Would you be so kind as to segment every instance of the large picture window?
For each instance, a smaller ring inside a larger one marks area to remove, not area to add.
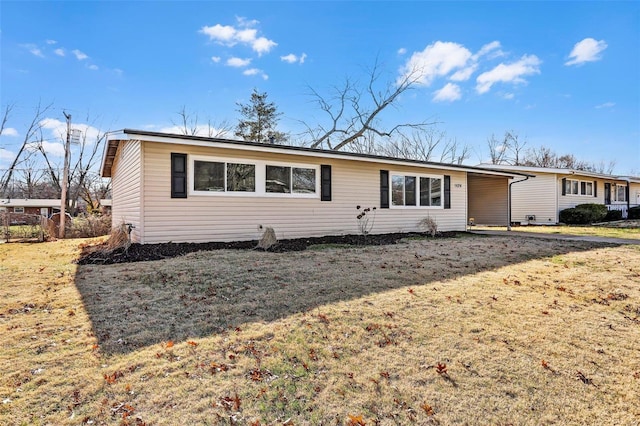
[[[190,165],[192,185],[189,190],[195,195],[212,195],[217,194],[245,196],[281,196],[305,198],[319,198],[320,187],[318,178],[320,167],[312,165],[278,164],[270,164],[264,161],[247,162],[234,159],[226,159],[198,156],[192,156]]]
[[[403,206],[442,207],[442,178],[425,176],[392,174],[391,179],[391,203],[393,207]]]
[[[194,173],[194,191],[233,192],[255,192],[255,165],[250,164],[203,161],[196,160],[193,167]]]

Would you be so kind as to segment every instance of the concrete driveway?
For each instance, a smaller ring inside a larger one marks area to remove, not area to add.
[[[629,239],[606,237],[590,236],[563,234],[548,234],[516,231],[484,230],[469,230],[470,233],[481,235],[500,236],[508,236],[528,238],[534,238],[558,240],[577,241],[583,241],[605,243],[625,245],[623,244],[631,244],[640,245],[640,239]]]

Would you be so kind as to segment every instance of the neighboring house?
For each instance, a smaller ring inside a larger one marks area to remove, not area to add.
[[[522,166],[498,165],[481,164],[481,167],[497,170],[530,174],[536,177],[525,180],[518,178],[512,180],[512,201],[511,215],[513,223],[530,224],[557,224],[559,220],[559,212],[565,209],[574,207],[580,204],[590,203],[603,204],[610,210],[620,210],[623,214],[623,219],[627,217],[629,207],[638,205],[640,198],[640,178],[617,176],[571,169],[549,168]]]
[[[60,211],[61,203],[60,199],[0,199],[0,212],[5,212],[28,215],[37,215],[49,217],[55,212]]]
[[[112,136],[106,145],[100,173],[112,179],[112,227],[130,223],[132,241],[141,243],[257,240],[269,225],[280,239],[359,233],[356,207],[377,207],[371,233],[383,233],[420,231],[419,221],[428,217],[436,220],[439,231],[465,231],[469,216],[474,218],[474,208],[489,199],[503,210],[495,210],[496,220],[506,224],[508,179],[519,174],[479,168],[390,158],[344,152],[131,130]]]

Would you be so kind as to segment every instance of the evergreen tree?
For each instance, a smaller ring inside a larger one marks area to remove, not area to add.
[[[264,143],[281,143],[286,141],[286,134],[282,132],[277,131],[276,126],[282,113],[277,112],[277,108],[274,102],[267,102],[267,92],[260,93],[254,88],[251,97],[250,103],[245,104],[237,102],[238,110],[241,116],[235,131],[235,136],[242,138],[243,140]]]

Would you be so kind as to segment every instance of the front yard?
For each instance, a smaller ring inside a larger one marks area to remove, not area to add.
[[[458,238],[410,240],[391,246],[338,248],[326,247],[287,253],[224,250],[192,253],[175,259],[104,266],[72,264],[84,239],[40,244],[0,244],[0,326],[4,332],[0,350],[0,424],[248,424],[338,424],[342,425],[407,424],[637,424],[640,420],[640,246],[497,237],[467,236]]]

